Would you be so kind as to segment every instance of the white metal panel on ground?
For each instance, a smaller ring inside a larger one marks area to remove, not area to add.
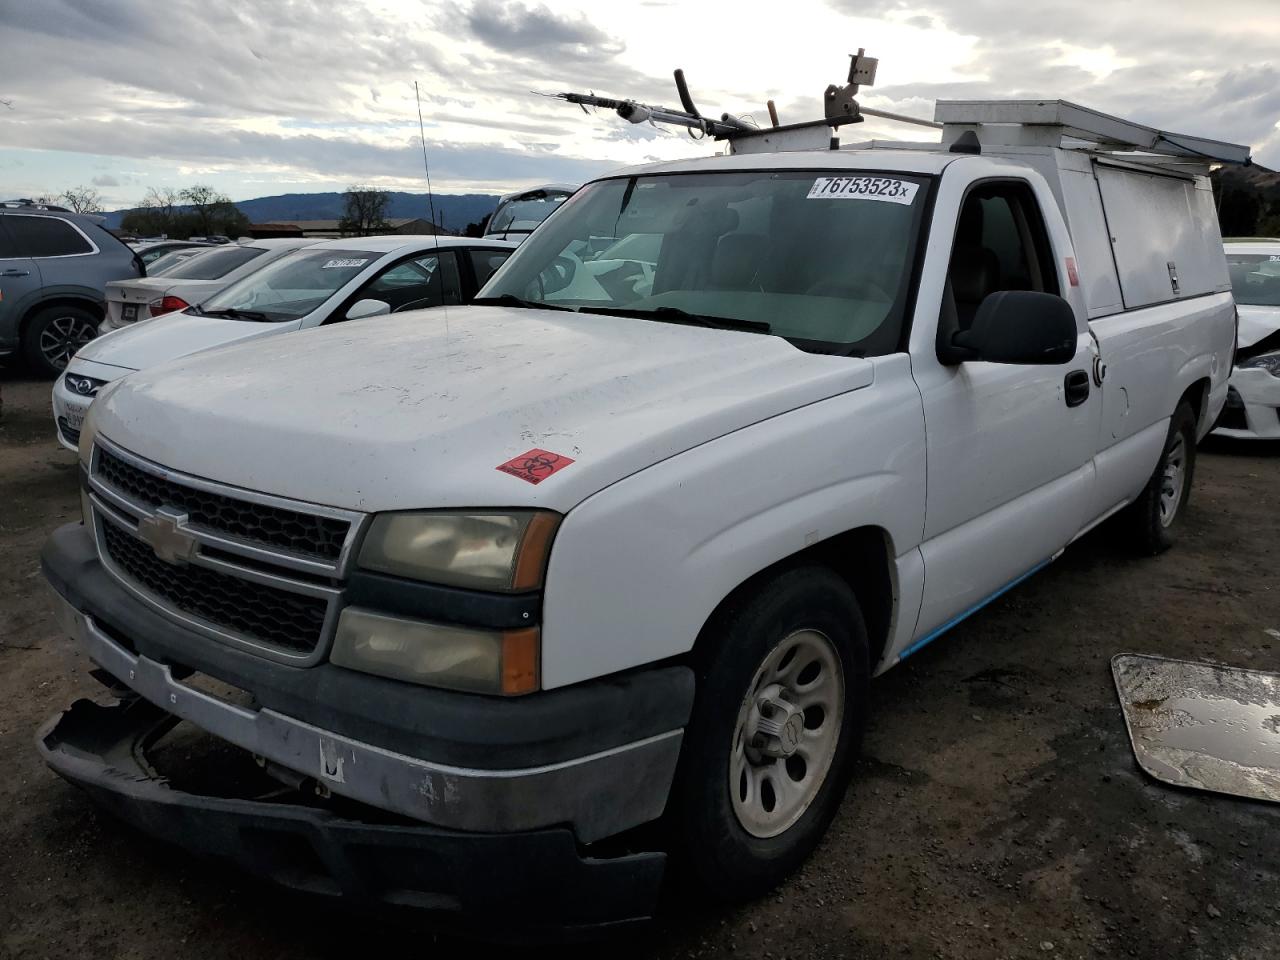
[[[1175,176],[1151,173],[1098,161],[1095,168],[1113,244],[1113,250],[1125,306],[1128,310],[1231,289],[1224,258],[1211,248],[1221,247],[1210,193],[1201,191],[1196,180]]]

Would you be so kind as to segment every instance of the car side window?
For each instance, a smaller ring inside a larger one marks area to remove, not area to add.
[[[0,260],[5,259],[16,259],[25,258],[25,256],[18,248],[7,229],[6,224],[10,217],[0,217]]]
[[[441,252],[417,256],[393,265],[369,281],[354,299],[378,299],[389,304],[393,313],[448,304],[453,305],[461,303],[460,286],[456,262],[452,253]]]
[[[484,286],[490,277],[506,260],[510,255],[512,250],[474,249],[470,251],[471,262],[475,274],[477,289]]]
[[[13,215],[5,218],[19,256],[37,258],[66,256],[93,253],[93,247],[85,237],[69,223],[56,217],[42,217],[19,215]]]
[[[1014,290],[1059,293],[1060,289],[1043,216],[1030,185],[1021,181],[1000,181],[980,185],[970,192],[961,208],[950,263],[940,331],[968,330],[982,301],[992,293]]]

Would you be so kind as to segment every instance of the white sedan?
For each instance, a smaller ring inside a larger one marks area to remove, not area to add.
[[[101,334],[122,328],[140,320],[182,310],[199,303],[278,258],[299,248],[316,243],[313,239],[286,238],[249,241],[244,243],[211,246],[160,272],[148,271],[148,276],[111,282],[106,285],[106,316],[98,329]]]
[[[287,253],[207,299],[199,306],[137,323],[96,338],[78,352],[53,387],[53,411],[60,443],[72,451],[77,448],[80,427],[91,401],[102,386],[139,369],[226,344],[344,321],[416,309],[467,303],[517,245],[511,242],[449,237],[383,236],[322,241]]]
[[[1280,439],[1280,240],[1230,240],[1225,246],[1239,318],[1237,353],[1225,407],[1215,426],[1215,433],[1239,439]]]

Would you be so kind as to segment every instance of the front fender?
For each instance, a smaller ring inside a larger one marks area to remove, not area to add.
[[[760,571],[808,547],[856,527],[875,526],[885,530],[899,556],[916,548],[922,535],[925,497],[924,422],[920,399],[905,354],[877,360],[873,384],[766,420],[664,460],[591,496],[566,516],[551,554],[544,599],[542,671],[544,687],[557,687],[686,653],[717,606],[736,587]]]

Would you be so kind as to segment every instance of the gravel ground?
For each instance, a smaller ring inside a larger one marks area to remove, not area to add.
[[[1163,787],[1143,776],[1132,759],[1107,664],[1117,651],[1138,651],[1280,670],[1280,595],[1280,448],[1209,443],[1201,452],[1193,503],[1178,548],[1156,559],[1133,559],[1105,526],[1071,548],[1059,561],[873,684],[872,723],[860,771],[827,838],[812,860],[771,898],[728,910],[675,904],[667,917],[620,943],[524,952],[547,956],[983,958],[1022,957],[1264,958],[1280,956],[1280,808]],[[41,765],[32,746],[35,727],[76,697],[96,693],[84,659],[56,634],[35,557],[49,530],[79,517],[74,458],[52,440],[47,384],[0,371],[0,758],[7,775],[0,782],[0,957],[232,958],[242,960],[370,955],[374,945],[392,955],[490,951],[280,892],[141,837],[105,815]]]

